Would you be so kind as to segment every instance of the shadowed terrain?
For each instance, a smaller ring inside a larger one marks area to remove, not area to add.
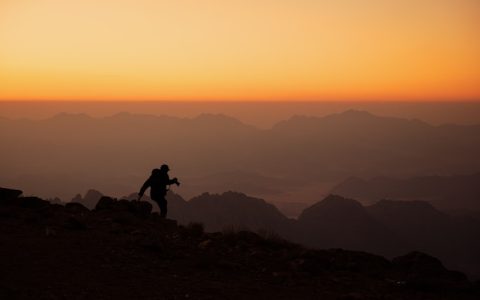
[[[35,197],[19,197],[20,192],[2,190],[0,196],[0,262],[2,269],[0,276],[0,297],[7,299],[113,299],[186,299],[263,299],[267,296],[282,299],[479,299],[479,286],[468,281],[463,274],[446,270],[440,261],[435,258],[419,252],[413,252],[390,260],[366,253],[338,249],[324,250],[311,250],[273,236],[261,236],[249,231],[232,231],[205,233],[201,224],[177,225],[175,221],[162,219],[156,214],[151,214],[151,205],[147,202],[134,202],[102,197],[92,212],[79,203],[69,203],[64,206],[50,203]]]
[[[480,251],[480,217],[474,214],[462,215],[452,215],[438,210],[427,201],[404,201],[382,200],[371,205],[365,206],[355,200],[333,195],[328,196],[304,210],[298,219],[288,219],[274,206],[261,199],[252,197],[236,192],[227,192],[220,194],[204,193],[187,201],[177,194],[170,192],[167,196],[169,204],[169,217],[184,225],[194,222],[204,223],[205,230],[210,232],[226,230],[252,230],[280,236],[287,239],[310,247],[321,248],[340,248],[370,252],[391,258],[412,251],[421,251],[439,258],[450,268],[466,272],[471,278],[480,279],[480,261],[477,255]],[[92,210],[103,195],[99,191],[89,190],[84,197],[78,196],[73,198]],[[124,198],[132,201],[139,197],[134,193]],[[158,205],[144,197],[153,206],[153,210],[158,212]]]

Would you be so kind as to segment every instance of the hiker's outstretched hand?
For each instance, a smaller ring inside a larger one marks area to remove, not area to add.
[[[173,184],[174,182],[178,187],[180,184],[180,183],[177,178],[174,178],[173,180]]]

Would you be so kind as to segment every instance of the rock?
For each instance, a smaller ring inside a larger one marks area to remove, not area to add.
[[[210,245],[212,241],[210,239],[206,239],[208,240],[205,240],[199,243],[198,246],[201,249],[205,249]]]
[[[19,202],[20,206],[24,208],[35,209],[42,208],[50,206],[50,204],[48,201],[40,199],[41,198],[35,197],[23,197],[18,199],[20,200]]]
[[[67,212],[75,214],[84,214],[89,212],[90,210],[80,203],[72,202],[65,204],[65,208]]]
[[[71,230],[86,230],[87,228],[87,226],[82,222],[76,218],[75,217],[71,217],[66,220],[64,227]]]
[[[118,200],[109,197],[103,196],[98,202],[95,208],[96,211],[101,211],[124,212],[128,212],[138,217],[144,217],[142,218],[148,217],[151,213],[153,208],[151,204],[145,201],[129,201],[124,199]]]
[[[369,299],[360,293],[356,293],[352,292],[353,293],[347,293],[349,294],[342,295],[337,298],[339,300],[358,300]]]
[[[134,201],[120,200],[123,201],[127,201],[128,205],[128,209],[130,212],[142,217],[146,217],[150,215],[152,211],[153,207],[151,204],[145,201]]]
[[[395,268],[400,271],[409,274],[415,274],[423,276],[427,276],[436,275],[443,273],[447,271],[440,261],[436,258],[420,252],[412,252],[406,255],[394,258],[392,262]]]
[[[45,230],[45,234],[47,237],[54,236],[58,233],[55,232],[57,231],[52,228],[48,226],[46,226]]]
[[[105,196],[104,196],[100,198],[95,207],[95,210],[110,210],[114,208],[116,200],[112,198]]]
[[[469,283],[467,277],[461,272],[447,270],[438,259],[429,255],[419,252],[411,252],[409,254],[395,258],[392,261],[394,269],[407,286],[413,287],[419,289],[425,289],[440,288],[444,289],[453,288],[466,287]]]
[[[0,188],[0,204],[8,203],[15,199],[17,199],[23,192],[20,190],[4,188]]]
[[[195,237],[199,237],[203,235],[204,233],[204,227],[202,223],[194,222],[192,222],[187,225],[186,230],[187,230],[189,235]]]

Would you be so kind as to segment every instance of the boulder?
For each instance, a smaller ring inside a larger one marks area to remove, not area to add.
[[[70,213],[75,214],[84,214],[89,212],[89,209],[80,203],[75,202],[72,202],[65,204],[65,210]]]
[[[104,196],[100,198],[95,207],[95,210],[99,211],[100,210],[111,210],[114,208],[116,200],[112,198],[105,196]]]
[[[35,209],[48,207],[50,204],[48,201],[40,199],[41,198],[35,197],[21,197],[23,198],[19,198],[18,197],[20,206],[24,208]]]
[[[23,192],[20,190],[4,188],[0,188],[0,205],[3,204],[9,204],[14,200],[18,198]]]
[[[431,256],[424,253],[415,251],[403,256],[397,257],[392,260],[392,262],[395,268],[400,271],[409,274],[415,274],[419,276],[433,276],[444,273],[447,271],[441,262],[436,258]]]
[[[71,230],[86,230],[87,228],[86,224],[80,220],[74,217],[69,217],[65,222],[64,227]]]
[[[98,202],[95,208],[95,210],[99,211],[103,210],[118,211],[126,211],[131,213],[137,216],[146,217],[150,215],[152,211],[152,205],[145,201],[139,201],[117,200],[109,197],[103,196]]]
[[[139,216],[146,217],[150,215],[152,211],[153,207],[149,202],[143,201],[129,201],[129,211]]]
[[[427,254],[415,251],[403,256],[398,257],[393,259],[392,262],[394,270],[407,285],[421,289],[434,289],[443,288],[441,289],[455,288],[468,286],[468,278],[461,272],[447,270],[438,259]]]

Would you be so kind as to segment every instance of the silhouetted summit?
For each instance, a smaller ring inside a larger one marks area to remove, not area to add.
[[[399,221],[404,221],[408,220],[411,221],[415,220],[420,221],[432,220],[434,219],[438,220],[446,218],[446,214],[439,211],[432,206],[429,202],[423,201],[405,201],[385,200],[385,199],[367,207],[369,213],[375,216],[384,216],[386,221],[395,219]]]
[[[226,192],[222,194],[213,194],[205,193],[197,197],[192,198],[188,203],[195,220],[204,223],[206,226],[207,230],[216,231],[230,227],[257,230],[261,229],[266,230],[273,230],[280,234],[286,231],[289,221],[284,215],[279,212],[277,208],[261,199],[246,196],[245,194],[234,192]]]
[[[334,195],[330,195],[321,201],[304,210],[300,216],[298,220],[304,222],[315,221],[321,219],[325,220],[328,219],[332,219],[347,218],[348,220],[357,219],[363,219],[368,217],[363,207],[359,202],[352,199],[344,198],[340,196]]]
[[[86,192],[86,193],[84,197],[83,197],[79,194],[78,194],[70,201],[73,202],[79,203],[90,209],[93,209],[97,203],[103,196],[103,194],[96,190],[92,189],[91,189]]]
[[[216,127],[220,126],[224,128],[254,128],[253,126],[249,126],[234,118],[221,114],[214,114],[204,113],[192,119],[192,124],[196,125],[208,127]]]
[[[401,248],[402,241],[397,238],[396,234],[383,226],[370,216],[365,208],[357,201],[333,195],[331,195],[323,200],[304,210],[298,219],[298,228],[294,238],[295,240],[307,245],[323,248],[341,248],[370,251],[376,253],[380,253],[392,255],[399,251],[406,251]]]

